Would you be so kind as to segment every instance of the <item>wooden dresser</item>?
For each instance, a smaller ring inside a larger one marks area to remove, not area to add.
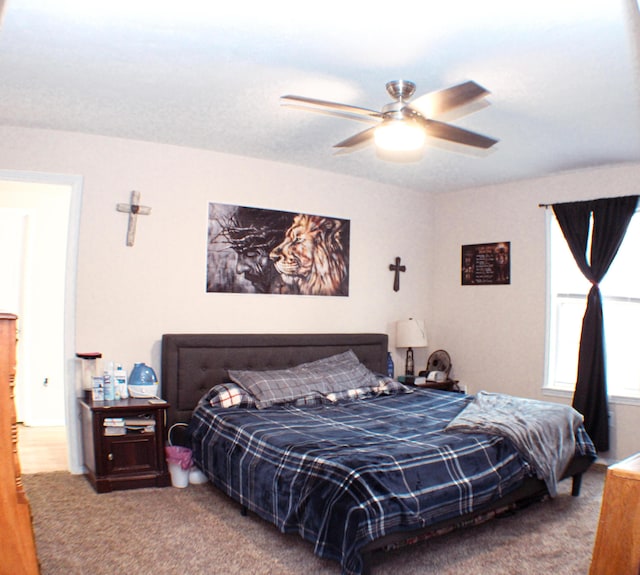
[[[39,573],[31,516],[30,507],[22,484],[20,467],[17,451],[17,437],[16,416],[14,400],[14,386],[16,362],[16,328],[17,316],[0,312],[0,510],[0,575],[30,575]]]
[[[640,452],[608,468],[604,488],[599,522],[590,570],[590,575],[640,575]]]

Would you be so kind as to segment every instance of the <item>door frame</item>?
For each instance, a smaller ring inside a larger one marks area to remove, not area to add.
[[[76,294],[81,207],[83,180],[82,176],[70,174],[57,174],[22,171],[0,170],[0,180],[17,182],[68,186],[71,192],[67,238],[64,307],[64,333],[63,337],[64,361],[64,390],[65,414],[69,470],[75,474],[83,473],[77,396],[76,385],[76,371],[77,363],[75,355],[76,329]]]

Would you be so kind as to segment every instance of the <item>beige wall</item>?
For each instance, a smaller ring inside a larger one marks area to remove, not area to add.
[[[623,166],[435,196],[295,167],[180,147],[48,131],[0,128],[0,169],[77,174],[84,178],[77,289],[77,348],[103,351],[104,355],[129,366],[136,360],[159,366],[159,338],[165,332],[291,332],[370,331],[391,333],[394,321],[411,316],[427,319],[429,352],[442,347],[451,352],[456,377],[473,392],[484,389],[558,401],[566,400],[542,395],[545,341],[545,214],[537,203],[634,193],[632,182],[640,175],[640,166]],[[206,204],[212,201],[329,215],[351,219],[350,297],[346,298],[205,293]],[[512,283],[508,286],[460,286],[460,245],[504,240],[512,243]],[[640,441],[631,434],[639,406],[616,405],[612,459],[640,450]],[[135,247],[125,247],[126,216],[115,211],[116,202],[127,202],[132,189],[142,192],[142,203],[153,207],[151,216],[139,217]],[[399,255],[407,266],[398,294],[392,291],[392,275],[387,266]],[[426,351],[417,352],[417,365],[425,364]]]
[[[439,195],[434,198],[434,212],[438,214],[434,231],[430,281],[430,326],[435,335],[433,343],[450,351],[455,367],[455,375],[475,393],[481,389],[567,403],[571,400],[542,394],[545,366],[546,272],[545,210],[537,204],[615,196],[638,194],[637,182],[640,177],[640,165],[620,165],[460,192]],[[460,286],[460,245],[498,241],[511,241],[511,286]],[[610,407],[613,412],[612,448],[605,458],[613,460],[625,457],[640,450],[640,436],[635,431],[640,413],[640,405],[615,404]]]
[[[393,343],[393,322],[412,316],[425,318],[427,310],[428,245],[424,214],[428,214],[428,196],[402,189],[274,163],[178,147],[51,131],[0,128],[0,169],[78,175],[83,179],[77,286],[76,351],[101,351],[105,358],[120,362],[130,369],[135,361],[146,361],[159,371],[161,335],[173,332],[388,332]],[[212,201],[341,217],[351,220],[350,297],[327,297],[206,293],[207,204]],[[131,190],[141,191],[141,203],[152,207],[151,216],[139,216],[135,247],[125,246],[127,216],[115,210],[116,203],[128,202]],[[393,276],[388,267],[398,255],[406,266],[399,293],[392,290]],[[415,354],[420,364],[426,364],[426,349]],[[400,353],[392,348],[399,366]]]

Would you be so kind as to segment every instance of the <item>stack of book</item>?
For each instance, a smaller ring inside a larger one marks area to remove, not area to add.
[[[104,428],[104,436],[111,436],[126,435],[127,431],[124,418],[105,418],[103,422]]]
[[[114,418],[108,417],[103,420],[104,430],[104,436],[114,436],[125,435],[129,432],[134,433],[155,433],[155,420],[153,419],[130,417],[132,418]]]

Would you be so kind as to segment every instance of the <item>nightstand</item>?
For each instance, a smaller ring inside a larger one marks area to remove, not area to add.
[[[428,381],[419,385],[415,385],[416,376],[399,376],[398,381],[407,385],[428,389],[434,389],[455,392],[462,392],[458,385],[459,381],[457,380],[448,379],[442,382]]]
[[[108,492],[114,490],[131,489],[145,487],[163,487],[171,484],[164,453],[165,425],[167,402],[152,403],[147,399],[128,398],[123,400],[107,401],[80,400],[80,405],[82,428],[84,463],[87,469],[87,478],[98,493]]]

